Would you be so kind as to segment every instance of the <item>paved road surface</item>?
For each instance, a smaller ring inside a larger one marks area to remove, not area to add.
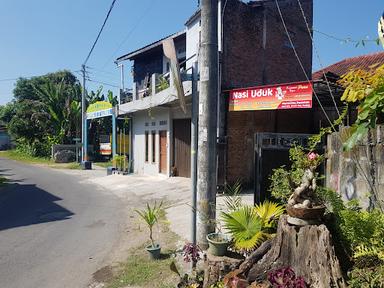
[[[0,158],[0,173],[12,179],[13,183],[0,190],[0,288],[79,288],[87,286],[94,272],[101,266],[118,241],[124,219],[124,208],[121,200],[112,194],[102,190],[99,186],[81,183],[82,177],[49,168],[25,165],[12,161]]]

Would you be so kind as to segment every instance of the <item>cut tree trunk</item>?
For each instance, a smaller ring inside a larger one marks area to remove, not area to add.
[[[254,264],[247,275],[247,279],[250,283],[256,281],[261,281],[265,280],[269,271],[288,266],[293,268],[297,276],[303,276],[310,287],[320,288],[341,287],[346,287],[345,281],[343,277],[338,258],[336,256],[330,233],[325,225],[309,225],[300,227],[291,225],[287,223],[287,216],[280,217],[276,237],[272,240],[271,248],[264,256],[261,260]]]

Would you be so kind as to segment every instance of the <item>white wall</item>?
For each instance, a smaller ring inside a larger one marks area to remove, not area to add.
[[[170,173],[169,168],[171,147],[170,142],[170,115],[169,108],[155,107],[151,109],[138,112],[133,113],[133,149],[134,173],[150,175],[159,175],[159,131],[166,130],[167,132],[167,171],[166,175],[169,176]],[[145,161],[145,131],[149,131],[149,139],[148,162]],[[156,131],[155,142],[155,162],[152,162],[152,131]],[[160,121],[166,121],[166,125],[160,125]],[[147,122],[148,126],[145,126]]]

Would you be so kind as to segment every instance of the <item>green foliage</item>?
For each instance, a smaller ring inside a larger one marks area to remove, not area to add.
[[[80,135],[81,117],[80,101],[81,99],[81,90],[80,85],[75,76],[68,71],[58,71],[58,72],[36,77],[30,79],[20,78],[16,83],[14,91],[14,101],[8,104],[0,109],[0,121],[6,123],[10,133],[16,141],[19,147],[30,155],[47,157],[51,154],[48,145],[52,144],[51,139],[55,139],[54,143],[69,143],[76,136]]]
[[[350,201],[346,206],[339,195],[331,190],[322,188],[319,192],[329,208],[328,210],[333,214],[335,220],[331,224],[331,229],[337,241],[352,258],[356,267],[366,267],[375,266],[384,263],[384,215],[380,210],[365,211],[360,209],[357,201]]]
[[[125,155],[115,155],[112,160],[113,166],[121,170],[123,169],[125,161],[126,161],[126,159]]]
[[[384,265],[382,266],[370,268],[362,268],[364,269],[357,268],[353,269],[349,274],[350,281],[349,279],[348,283],[348,287],[353,288],[384,288]]]
[[[233,185],[229,185],[227,184],[224,189],[224,204],[226,208],[227,211],[235,211],[239,209],[242,205],[242,199],[240,195],[242,191],[242,184],[240,180],[237,180]]]
[[[324,160],[324,156],[319,155],[318,154],[314,160],[310,160],[308,156],[311,150],[307,150],[300,146],[293,146],[289,151],[289,157],[292,164],[291,165],[290,169],[288,169],[284,166],[273,170],[271,177],[270,175],[271,184],[269,190],[272,196],[283,203],[287,202],[294,189],[300,184],[305,170],[311,166],[317,167]]]
[[[14,102],[10,102],[2,106],[0,106],[0,124],[2,124],[7,125],[12,119],[15,114],[15,104]]]
[[[254,209],[256,213],[262,220],[263,226],[266,228],[274,228],[276,223],[279,218],[284,212],[284,207],[276,203],[269,201],[264,201],[262,204],[256,205]]]
[[[138,209],[134,210],[148,226],[150,234],[149,235],[150,240],[153,248],[155,245],[153,237],[153,229],[154,225],[158,222],[160,217],[163,212],[163,206],[162,208],[163,203],[157,204],[156,201],[152,207],[148,202],[145,209],[139,210]]]
[[[339,82],[341,84],[346,88],[341,99],[343,101],[350,103],[359,102],[358,109],[359,113],[356,121],[350,131],[350,138],[344,143],[344,147],[347,151],[351,149],[366,135],[370,128],[374,128],[379,120],[382,116],[384,111],[384,65],[382,65],[373,70],[368,71],[362,70],[354,70],[344,75]]]
[[[255,207],[245,205],[235,211],[222,213],[223,226],[228,230],[232,237],[235,249],[248,252],[256,248],[267,239],[271,237],[271,228],[273,228],[279,216],[283,213],[284,209],[280,205],[266,201],[262,204]]]
[[[359,259],[369,256],[378,256],[376,257],[384,262],[384,214],[377,210],[369,211],[364,211],[359,209],[354,205],[340,211],[340,214],[342,221],[340,221],[340,227],[341,231],[352,250],[354,259],[359,263]]]
[[[156,93],[157,93],[170,87],[169,83],[166,78],[162,75],[161,74],[158,78],[158,82],[156,86]]]

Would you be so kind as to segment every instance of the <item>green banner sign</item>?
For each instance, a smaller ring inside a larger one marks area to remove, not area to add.
[[[111,109],[112,108],[112,104],[108,102],[104,101],[97,101],[89,106],[86,111],[88,113],[95,112],[103,110]]]

